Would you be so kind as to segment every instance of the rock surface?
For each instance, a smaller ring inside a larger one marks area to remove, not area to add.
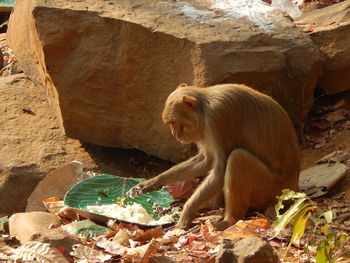
[[[9,222],[10,235],[14,236],[23,244],[29,241],[37,241],[46,243],[50,243],[54,247],[63,247],[67,249],[71,250],[73,244],[81,243],[80,241],[69,237],[63,233],[56,231],[58,230],[48,228],[52,226],[57,227],[61,225],[61,221],[59,217],[55,215],[49,213],[43,212],[32,212],[28,213],[19,213],[15,214],[10,217]]]
[[[331,164],[325,163],[327,164],[322,164],[309,168],[300,172],[299,185],[300,190],[307,193],[309,197],[317,197],[325,194],[337,183],[346,175],[349,170],[348,166],[342,163],[329,163]]]
[[[0,123],[0,154],[1,158],[0,167],[0,213],[11,213],[24,210],[27,198],[41,178],[47,173],[64,164],[75,159],[82,161],[89,168],[97,167],[91,158],[82,147],[79,142],[71,139],[67,139],[59,128],[58,122],[47,103],[43,89],[39,89],[23,74],[18,74],[0,78]]]
[[[315,44],[319,46],[325,57],[325,63],[323,72],[317,84],[325,91],[330,94],[338,93],[350,89],[350,0],[348,0],[341,3],[307,13],[298,18],[295,22],[299,25],[305,26],[311,29],[312,31],[310,35]]]
[[[261,1],[253,4],[259,7],[252,10],[242,9],[243,18],[233,7],[220,9],[219,1],[158,1],[114,0],[108,1],[18,0],[11,17],[8,35],[9,42],[24,69],[36,83],[46,87],[47,94],[66,133],[70,137],[100,145],[139,149],[155,156],[177,161],[187,156],[190,151],[189,147],[178,144],[161,121],[160,114],[166,97],[180,83],[208,86],[214,84],[235,82],[247,84],[272,96],[281,103],[290,114],[295,123],[301,123],[312,102],[313,90],[322,65],[319,52],[307,35],[299,30],[286,18]]]
[[[225,263],[229,262],[246,263],[275,263],[279,262],[278,256],[273,249],[268,243],[257,237],[250,237],[246,238],[239,238],[232,240],[224,239],[219,252],[216,258],[216,263]]]
[[[82,162],[85,169],[129,177],[146,177],[166,169],[152,159],[148,159],[142,154],[131,151],[104,148],[88,145],[82,145],[79,141],[67,138],[59,127],[58,121],[46,99],[44,88],[37,86],[23,74],[0,77],[0,193],[0,215],[4,215],[24,211],[28,197],[41,179],[48,173],[74,160]],[[147,166],[148,160],[154,164]]]
[[[38,184],[27,200],[26,212],[37,211],[47,211],[47,210],[43,203],[43,200],[48,198],[55,197],[59,198],[63,200],[65,195],[68,190],[80,181],[84,179],[83,176],[83,168],[81,162],[74,161],[61,167],[46,175]]]

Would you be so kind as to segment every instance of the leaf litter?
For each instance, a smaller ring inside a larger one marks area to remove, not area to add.
[[[78,235],[83,244],[73,245],[71,253],[65,256],[57,248],[51,248],[49,244],[34,242],[15,248],[4,244],[0,246],[0,259],[35,259],[39,262],[120,262],[120,260],[128,260],[132,262],[150,262],[150,260],[165,259],[175,262],[212,262],[218,252],[219,246],[223,239],[231,239],[258,236],[268,241],[281,256],[286,249],[292,233],[291,228],[286,227],[276,238],[271,230],[272,222],[259,214],[249,220],[242,221],[224,230],[218,230],[210,220],[202,221],[188,231],[177,229],[172,226],[167,228],[160,226],[148,229],[144,229],[132,224],[127,224],[114,221],[108,224],[110,230],[101,235]],[[318,206],[331,210],[334,215],[333,227],[338,230],[345,227],[344,223],[350,218],[349,204],[344,201],[342,196],[334,199],[323,198],[318,200]],[[299,239],[298,247],[291,246],[288,256],[281,258],[281,262],[307,262],[307,256],[304,250],[304,243]],[[310,229],[305,229],[306,234],[311,236]],[[70,218],[66,218],[67,221],[74,223]],[[217,210],[218,215],[223,210]],[[91,228],[92,233],[95,228]]]
[[[187,231],[170,226],[144,227],[115,220],[109,220],[104,227],[82,217],[68,207],[57,197],[42,200],[50,212],[60,216],[64,224],[56,230],[65,231],[68,235],[80,239],[82,244],[74,245],[70,253],[63,249],[51,247],[47,244],[38,242],[30,243],[25,246],[12,245],[9,241],[0,242],[0,261],[4,259],[9,260],[15,259],[20,260],[35,258],[38,262],[143,262],[194,262],[207,263],[214,262],[224,238],[232,240],[239,238],[259,237],[268,242],[277,252],[282,262],[308,262],[309,254],[314,256],[316,251],[306,245],[306,240],[320,240],[322,233],[312,233],[312,226],[306,224],[305,228],[295,225],[293,233],[293,227],[287,224],[282,227],[277,237],[271,226],[273,222],[260,213],[246,220],[240,221],[222,231],[216,224],[223,218],[224,209],[220,209],[198,214],[193,227]],[[315,199],[318,205],[322,210],[332,211],[333,220],[331,228],[338,232],[350,229],[350,207],[342,195],[334,199],[324,198]],[[189,191],[188,187],[180,187],[175,185],[176,195],[181,196]],[[304,213],[300,215],[306,221],[310,216],[309,209],[313,206],[305,206]],[[324,163],[342,155],[338,153],[323,159]],[[50,261],[52,257],[57,257],[57,261]],[[183,204],[185,200],[174,202]],[[349,248],[349,243],[345,243],[345,247]],[[298,208],[303,207],[301,202]],[[278,209],[284,209],[280,205]],[[346,253],[342,257],[347,258]],[[292,241],[292,245],[288,245]]]

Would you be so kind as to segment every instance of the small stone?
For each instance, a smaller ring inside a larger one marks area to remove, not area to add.
[[[278,257],[271,245],[261,239],[257,237],[250,237],[248,238],[238,238],[233,240],[225,239],[223,241],[218,254],[216,258],[216,263],[225,263],[229,262],[236,263],[272,263],[279,262]]]
[[[69,237],[63,233],[48,227],[53,226],[57,227],[61,225],[61,220],[58,216],[45,212],[31,212],[27,213],[19,213],[15,214],[10,217],[9,222],[10,235],[15,237],[23,244],[30,241],[37,241],[51,244],[54,247],[63,247],[67,249],[71,250],[73,244],[81,243],[78,239],[76,239]]]

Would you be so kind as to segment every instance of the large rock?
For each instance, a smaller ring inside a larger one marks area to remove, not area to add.
[[[249,10],[240,2],[232,1],[231,6],[224,6],[224,0],[196,1],[114,0],[109,1],[17,0],[11,19],[7,36],[9,41],[24,69],[37,83],[46,87],[47,94],[68,136],[99,145],[141,149],[150,154],[177,161],[188,155],[189,147],[177,143],[161,120],[160,116],[164,102],[169,93],[181,82],[201,86],[235,82],[247,84],[270,95],[279,101],[290,114],[295,123],[300,123],[311,105],[314,87],[322,65],[319,52],[307,35],[294,26],[286,17],[261,1],[252,1],[253,8]]]
[[[341,3],[337,4],[305,14],[300,17],[295,22],[300,25],[305,26],[313,31],[309,34],[316,45],[317,43],[325,57],[325,62],[323,74],[320,78],[318,83],[321,88],[328,93],[332,94],[344,91],[350,89],[350,0],[348,0]]]

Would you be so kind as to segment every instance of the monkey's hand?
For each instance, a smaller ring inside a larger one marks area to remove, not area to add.
[[[153,179],[149,179],[151,180],[148,180],[141,182],[133,187],[126,193],[129,197],[133,198],[137,196],[140,196],[146,193],[157,190],[161,188],[162,187],[158,185],[157,180]]]

